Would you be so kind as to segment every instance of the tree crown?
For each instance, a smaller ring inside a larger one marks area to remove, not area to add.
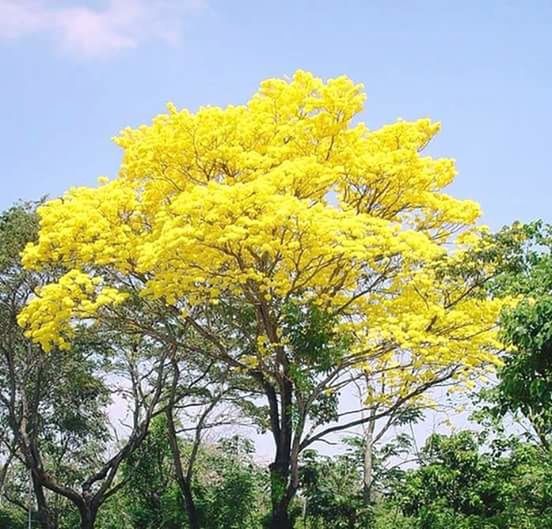
[[[156,117],[151,125],[123,131],[114,141],[125,151],[119,176],[94,188],[78,187],[40,207],[40,238],[25,249],[24,264],[32,269],[54,264],[68,271],[58,282],[41,289],[18,318],[28,334],[45,349],[68,346],[75,322],[94,318],[124,302],[131,293],[164,301],[190,319],[220,303],[250,308],[256,321],[246,366],[270,367],[272,355],[291,347],[284,333],[290,305],[309,314],[313,307],[329,315],[335,330],[350,337],[350,350],[373,372],[389,370],[385,383],[400,390],[416,379],[418,383],[444,365],[478,366],[495,360],[494,350],[499,344],[493,327],[505,300],[485,296],[480,282],[459,273],[448,273],[480,239],[475,224],[481,211],[476,203],[451,197],[444,191],[456,174],[453,160],[426,156],[423,151],[440,127],[426,118],[411,122],[400,121],[373,131],[353,120],[363,109],[365,97],[362,87],[344,76],[326,82],[300,70],[290,80],[268,79],[245,105],[203,108],[194,113],[168,105],[168,112]]]

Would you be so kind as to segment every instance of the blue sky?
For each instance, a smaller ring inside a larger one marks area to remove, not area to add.
[[[94,184],[99,175],[116,176],[121,152],[109,141],[121,128],[149,121],[170,99],[182,108],[245,102],[263,78],[290,74],[299,67],[325,77],[346,74],[365,85],[369,100],[362,118],[372,129],[400,117],[407,119],[428,116],[443,122],[443,132],[430,148],[433,154],[455,157],[460,172],[453,193],[480,201],[485,212],[484,221],[496,228],[515,219],[527,220],[538,217],[551,221],[549,207],[552,185],[549,177],[552,112],[550,101],[552,74],[552,3],[545,0],[509,1],[419,1],[151,0],[73,1],[39,0],[0,0],[0,152],[2,159],[0,207],[5,208],[16,200],[59,194],[72,185]]]

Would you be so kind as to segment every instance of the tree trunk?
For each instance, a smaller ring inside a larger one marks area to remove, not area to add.
[[[270,466],[272,511],[269,529],[292,529],[293,525],[288,512],[289,504],[293,494],[290,490],[289,478],[290,470],[289,459],[273,462]]]
[[[268,385],[265,385],[266,394],[269,402],[272,430],[276,446],[276,454],[274,462],[270,466],[272,514],[269,524],[269,529],[293,529],[293,524],[288,512],[290,503],[296,493],[298,477],[297,468],[299,453],[298,446],[293,445],[293,425],[292,416],[293,402],[292,398],[293,388],[289,376],[286,375],[280,386],[280,403],[281,409],[278,415],[278,403],[274,389]],[[281,360],[282,365],[287,368],[287,360]]]
[[[287,506],[284,507],[278,504],[272,511],[269,529],[293,529],[293,525],[288,512]]]
[[[95,521],[92,519],[89,518],[85,518],[81,520],[80,529],[94,529]]]
[[[96,518],[97,513],[92,511],[89,507],[80,510],[80,514],[81,518],[80,523],[80,529],[94,529]]]
[[[373,503],[374,495],[374,489],[373,485],[374,479],[374,435],[376,424],[375,418],[376,410],[373,406],[369,413],[370,420],[363,426],[363,439],[364,443],[363,454],[363,501],[365,506],[369,506]],[[365,375],[366,387],[370,388],[370,381],[368,375]]]
[[[37,479],[34,473],[32,473],[32,483],[37,505],[39,523],[41,529],[57,529],[57,525],[55,522],[49,509],[43,487]]]
[[[169,442],[174,463],[175,475],[184,503],[190,527],[190,529],[200,529],[200,522],[193,495],[190,482],[184,472],[178,440],[174,420],[172,407],[169,407],[166,412],[168,427],[168,432]]]
[[[370,505],[372,501],[373,471],[373,437],[375,422],[370,420],[365,430],[364,442],[363,483],[363,499],[366,506]]]
[[[278,344],[276,355],[277,360],[282,372],[275,385],[263,378],[261,380],[269,404],[270,422],[276,448],[276,453],[274,461],[270,466],[272,512],[268,527],[270,529],[293,529],[293,522],[289,515],[289,505],[297,490],[298,478],[299,437],[295,437],[296,443],[293,443],[294,436],[293,413],[294,406],[293,401],[294,387],[290,373],[289,361],[284,348]],[[272,343],[277,344],[278,340],[277,333],[274,328],[265,324],[269,317],[261,310],[258,322],[264,326]],[[295,436],[300,436],[300,432],[295,432]]]
[[[190,529],[200,529],[200,522],[198,513],[195,504],[190,484],[187,480],[183,480],[183,481],[180,485],[181,491],[184,498]]]

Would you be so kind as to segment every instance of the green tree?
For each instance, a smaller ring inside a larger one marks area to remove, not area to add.
[[[178,486],[174,478],[173,463],[171,451],[167,436],[167,424],[164,416],[160,415],[153,421],[149,432],[141,446],[131,455],[125,463],[122,470],[122,478],[127,483],[124,495],[123,507],[131,526],[135,529],[178,529],[183,526],[186,514],[180,501]]]
[[[200,499],[199,506],[205,529],[217,529],[223,527],[227,529],[256,529],[261,527],[263,519],[269,510],[269,503],[266,499],[269,483],[267,473],[253,461],[254,446],[248,439],[236,436],[219,441],[216,445],[204,450],[202,461],[203,468],[197,475],[195,486]]]
[[[412,517],[412,527],[422,529],[443,529],[452,527],[460,529],[551,529],[552,523],[552,459],[548,453],[545,458],[537,446],[511,439],[509,443],[486,443],[487,435],[465,431],[449,436],[434,434],[429,438],[422,452],[421,467],[406,472],[403,479],[396,482],[394,493],[405,515]]]
[[[527,235],[527,243],[521,248],[518,260],[522,265],[504,278],[501,286],[505,291],[522,297],[519,305],[503,314],[501,324],[505,343],[512,349],[506,354],[504,365],[498,374],[499,382],[494,394],[494,399],[499,413],[503,415],[508,412],[521,415],[527,419],[533,428],[540,443],[547,449],[551,450],[552,424],[552,227],[541,223],[536,223],[523,227]]]
[[[318,455],[314,450],[304,452],[301,471],[301,482],[305,505],[303,518],[304,526],[315,529],[354,529],[366,526],[368,511],[363,502],[363,486],[360,459],[349,453],[331,457],[325,457]]]
[[[72,517],[71,510],[77,510],[82,528],[91,529],[101,505],[120,488],[117,475],[121,463],[139,446],[146,434],[149,423],[162,396],[167,350],[158,351],[159,345],[135,329],[130,332],[128,327],[92,326],[85,323],[76,330],[70,350],[56,347],[47,353],[26,338],[17,323],[18,312],[43,284],[59,276],[61,269],[54,267],[35,273],[23,269],[20,256],[26,245],[36,239],[38,227],[34,204],[23,204],[14,207],[0,215],[0,423],[3,427],[1,437],[2,445],[14,450],[30,472],[40,525],[44,529],[62,527],[66,516]],[[128,400],[131,420],[130,430],[124,439],[119,440],[109,427],[106,409],[115,393]],[[4,483],[10,469],[4,464],[2,471]],[[117,387],[108,387],[108,381]]]
[[[268,484],[266,473],[253,462],[253,445],[246,439],[237,436],[227,439],[223,439],[216,444],[201,445],[197,450],[194,472],[191,486],[199,524],[204,529],[257,529],[262,524],[262,518],[268,510],[268,502],[263,500]],[[189,518],[174,471],[174,462],[168,437],[168,425],[164,415],[156,418],[142,446],[125,462],[122,474],[126,484],[120,502],[124,515],[119,512],[119,518],[124,518],[131,529],[178,529],[190,527],[193,522]],[[179,439],[180,452],[184,467],[195,447],[191,440]],[[100,524],[101,529],[109,527],[107,520]]]

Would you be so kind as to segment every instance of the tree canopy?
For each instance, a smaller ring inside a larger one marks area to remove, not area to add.
[[[40,240],[25,250],[24,265],[35,268],[56,263],[69,270],[57,283],[44,287],[19,318],[29,334],[46,349],[71,337],[69,327],[75,318],[89,318],[106,305],[123,302],[126,288],[139,287],[147,297],[162,298],[185,313],[199,304],[236,300],[260,310],[272,309],[257,332],[254,363],[260,363],[281,341],[279,322],[284,301],[315,305],[343,314],[342,326],[355,334],[355,349],[381,352],[381,362],[406,349],[422,371],[428,361],[444,362],[459,359],[469,365],[492,359],[487,348],[495,344],[492,330],[502,303],[464,295],[466,285],[451,278],[438,278],[440,261],[456,257],[447,250],[453,236],[460,231],[472,230],[480,209],[474,202],[455,199],[442,192],[455,176],[454,162],[421,154],[440,126],[427,120],[401,122],[373,131],[351,121],[365,103],[362,87],[343,77],[326,82],[299,70],[291,80],[267,80],[246,105],[224,108],[206,107],[193,114],[170,105],[168,114],[158,116],[150,126],[124,130],[116,141],[125,151],[119,177],[96,188],[76,188],[40,207]],[[117,284],[117,275],[137,277],[132,285]]]

